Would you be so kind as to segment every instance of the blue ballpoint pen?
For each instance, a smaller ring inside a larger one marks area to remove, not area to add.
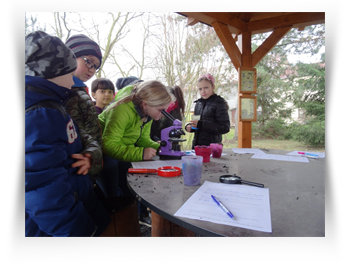
[[[230,218],[235,219],[233,214],[221,203],[222,202],[218,200],[215,196],[211,195],[212,198],[216,203]]]
[[[298,152],[298,154],[304,154],[305,155],[318,157],[318,155],[317,154],[313,154],[304,152]]]

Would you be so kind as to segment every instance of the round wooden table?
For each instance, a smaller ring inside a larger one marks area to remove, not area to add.
[[[152,210],[152,236],[193,236],[197,233],[202,236],[270,237],[325,237],[325,158],[309,159],[309,163],[292,162],[272,160],[252,159],[253,154],[241,154],[235,153],[230,149],[224,149],[222,158],[211,158],[210,162],[203,164],[201,185],[192,187],[184,185],[182,176],[167,178],[152,174],[128,174],[128,181],[130,189],[134,193],[138,200]],[[261,232],[242,228],[175,216],[176,212],[205,181],[218,182],[221,175],[234,175],[240,176],[242,180],[251,181],[263,184],[269,189],[271,213],[272,233]],[[263,150],[267,154],[277,154],[284,155],[290,151],[278,150]]]

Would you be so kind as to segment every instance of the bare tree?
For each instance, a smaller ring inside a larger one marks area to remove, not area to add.
[[[83,33],[98,43],[103,53],[102,62],[100,69],[96,74],[96,77],[106,77],[107,74],[105,70],[107,64],[116,64],[116,61],[112,54],[112,51],[121,40],[127,36],[130,31],[129,22],[138,17],[142,16],[142,13],[111,13],[113,12],[105,13],[64,13],[53,12],[55,24],[56,25],[52,26],[56,35],[65,41],[71,36],[76,33]]]
[[[117,66],[122,77],[126,77],[132,75],[136,76],[140,79],[143,79],[145,70],[151,67],[152,63],[150,53],[151,43],[150,45],[151,27],[156,26],[152,22],[152,13],[145,13],[135,22],[142,25],[142,28],[140,28],[140,34],[132,39],[128,39],[126,43],[121,43],[119,48],[114,49],[111,58],[116,66]],[[140,43],[140,49],[133,49],[129,47],[130,41]]]

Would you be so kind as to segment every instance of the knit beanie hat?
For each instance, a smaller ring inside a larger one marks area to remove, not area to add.
[[[67,40],[66,44],[73,52],[77,58],[86,55],[92,55],[98,58],[100,62],[100,66],[102,62],[102,54],[99,46],[97,43],[86,36],[82,34],[78,34],[71,37]]]
[[[119,90],[126,86],[133,84],[135,84],[137,82],[142,81],[140,80],[136,77],[132,76],[129,77],[123,78],[118,78],[116,84],[117,89]]]
[[[25,41],[25,75],[33,76],[37,76],[45,79],[49,79],[60,76],[65,75],[72,72],[76,70],[77,66],[76,58],[72,51],[57,37],[49,35],[42,31],[36,31],[26,36]]]

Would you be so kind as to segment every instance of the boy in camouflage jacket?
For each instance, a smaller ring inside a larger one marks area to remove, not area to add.
[[[102,147],[102,136],[97,113],[92,101],[87,91],[87,87],[84,83],[93,77],[95,73],[100,67],[102,60],[102,55],[98,44],[83,34],[71,36],[67,41],[66,44],[74,53],[77,59],[77,68],[74,74],[73,79],[75,84],[71,87],[72,94],[65,104],[65,108],[68,114],[71,116],[78,127],[81,135],[83,147],[84,149],[82,153],[86,156],[90,157],[91,161],[91,167],[88,174],[94,183],[98,175],[102,169],[103,162]]]

